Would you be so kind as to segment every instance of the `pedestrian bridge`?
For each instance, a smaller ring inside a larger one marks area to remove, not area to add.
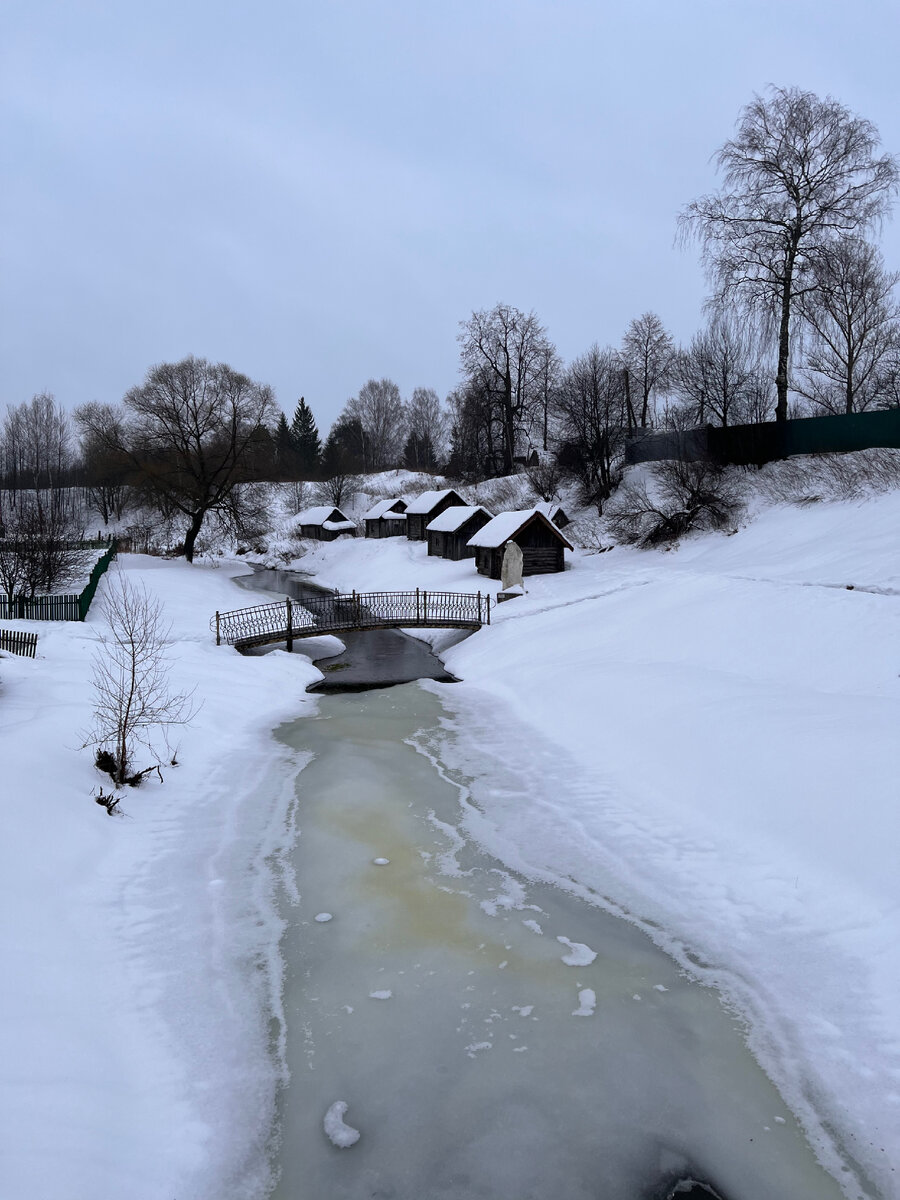
[[[284,641],[291,651],[294,639],[357,631],[396,628],[464,628],[477,629],[490,624],[491,599],[488,594],[417,590],[413,591],[336,594],[304,599],[302,603],[289,599],[215,614],[210,621],[210,629],[215,633],[217,646],[223,643],[243,649]]]

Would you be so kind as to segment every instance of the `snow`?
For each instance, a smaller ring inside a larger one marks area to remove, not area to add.
[[[0,658],[0,746],[4,797],[0,865],[0,950],[5,974],[0,996],[0,1112],[0,1196],[63,1200],[77,1196],[128,1196],[130,1200],[189,1195],[195,1200],[263,1193],[267,1172],[263,1149],[270,1133],[279,1068],[270,1055],[268,1013],[277,1011],[279,963],[273,949],[280,929],[264,885],[266,860],[279,846],[292,791],[286,787],[286,752],[271,739],[271,728],[315,703],[304,687],[322,677],[303,654],[243,658],[230,647],[216,647],[207,625],[212,612],[272,598],[241,591],[230,580],[245,567],[210,568],[124,554],[103,579],[86,623],[15,623],[40,634],[36,659]],[[173,731],[178,764],[122,793],[123,817],[109,817],[91,796],[103,782],[79,734],[90,722],[90,664],[104,626],[100,601],[114,572],[121,571],[162,599],[173,628],[172,683],[177,690],[195,686],[202,706],[191,727]]]
[[[763,507],[737,534],[697,536],[670,552],[573,553],[566,573],[531,577],[527,594],[492,611],[491,627],[461,640],[451,631],[430,633],[460,684],[428,684],[442,699],[455,754],[497,785],[473,790],[472,826],[480,840],[514,868],[578,892],[641,926],[693,974],[718,988],[745,1016],[751,1046],[802,1120],[812,1105],[890,1198],[900,1195],[889,1164],[900,1160],[900,875],[896,866],[900,708],[900,493],[870,499]],[[261,1196],[280,1065],[269,1054],[269,1021],[279,1013],[278,922],[267,885],[293,797],[285,751],[269,735],[274,725],[316,707],[304,688],[321,676],[301,651],[245,658],[210,638],[211,614],[272,598],[235,588],[239,565],[210,566],[125,555],[117,567],[161,597],[173,626],[172,684],[196,689],[202,707],[192,726],[176,732],[178,764],[122,797],[123,818],[109,818],[91,797],[101,781],[78,737],[90,719],[90,661],[104,625],[98,595],[86,624],[15,623],[40,635],[37,659],[0,658],[0,748],[5,799],[0,856],[2,931],[0,1196],[87,1196]],[[484,588],[472,562],[428,558],[423,542],[355,539],[316,545],[296,564],[340,590]],[[559,938],[582,968],[591,948]],[[671,1002],[648,982],[647,1004]]]
[[[343,1101],[336,1101],[326,1112],[323,1122],[324,1131],[334,1145],[340,1148],[348,1148],[354,1145],[360,1138],[360,1132],[344,1122],[343,1118],[348,1108],[348,1104]]]
[[[428,531],[437,532],[456,532],[477,513],[483,512],[489,519],[492,515],[487,509],[480,505],[472,506],[452,506],[446,509],[425,526]]]
[[[378,1000],[386,1000],[391,998],[393,994],[391,990],[386,989],[369,992],[369,997]]]
[[[292,524],[297,527],[305,525],[321,526],[330,530],[356,528],[355,522],[349,520],[343,512],[334,506],[326,505],[322,506],[314,506],[301,511],[293,517]],[[337,514],[337,518],[333,518],[333,514]]]
[[[559,935],[555,940],[568,947],[570,952],[562,957],[562,961],[568,966],[584,966],[589,965],[596,959],[597,955],[590,947],[582,943],[573,942],[566,937]]]
[[[319,923],[325,923],[330,922],[333,918],[333,914],[326,912],[321,912],[315,915],[314,920]]]
[[[579,990],[578,995],[579,1007],[573,1011],[572,1015],[582,1017],[590,1016],[594,1015],[597,1001],[595,990],[588,988]]]
[[[564,574],[530,577],[527,595],[491,610],[491,627],[461,640],[433,631],[429,637],[461,684],[426,686],[440,693],[462,772],[501,780],[475,796],[482,818],[473,834],[513,867],[555,879],[634,921],[695,975],[718,988],[746,1017],[749,1043],[802,1121],[813,1105],[890,1197],[900,1195],[886,1163],[900,1160],[900,977],[897,769],[900,722],[900,492],[809,505],[767,504],[734,535],[697,535],[669,552],[618,548],[598,556],[576,549]],[[363,589],[423,587],[470,591],[485,585],[471,563],[427,558],[421,544],[398,542],[325,547],[303,560],[327,585]]]
[[[394,497],[381,500],[369,509],[363,513],[362,520],[376,520],[389,513],[391,520],[398,520],[405,519],[406,513],[394,511],[394,506],[399,503],[403,503],[402,499],[398,497]]]
[[[569,550],[573,548],[563,534],[552,524],[539,508],[531,508],[500,513],[485,525],[468,540],[468,545],[485,548],[499,548],[512,538],[537,514],[551,527]]]
[[[385,865],[389,865],[390,860],[386,858],[382,857],[378,857],[373,860],[374,865],[384,866]]]
[[[450,494],[456,494],[451,488],[442,490],[432,490],[423,492],[409,502],[406,513],[415,515],[426,514],[431,511],[434,507]]]

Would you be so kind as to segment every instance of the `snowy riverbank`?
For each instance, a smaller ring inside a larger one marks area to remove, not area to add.
[[[247,567],[211,568],[123,554],[117,567],[161,599],[173,628],[173,684],[196,689],[201,709],[190,727],[174,731],[180,765],[123,792],[124,817],[108,818],[90,796],[101,782],[88,751],[77,750],[90,713],[90,661],[104,624],[97,600],[85,624],[19,623],[39,632],[38,658],[0,660],[0,731],[4,804],[0,875],[3,907],[0,1090],[0,1195],[10,1199],[68,1200],[120,1196],[135,1200],[257,1197],[262,1191],[266,1161],[260,1151],[271,1131],[275,1086],[266,1013],[280,967],[273,951],[261,962],[262,946],[275,947],[280,930],[266,890],[262,860],[279,848],[292,787],[283,749],[270,737],[273,726],[315,704],[303,689],[320,675],[303,654],[247,658],[215,645],[207,624],[213,611],[271,598],[240,591],[231,580]]]
[[[897,839],[900,708],[900,563],[897,556],[900,495],[862,501],[767,509],[737,535],[700,537],[669,553],[620,550],[598,556],[577,555],[565,575],[528,579],[528,596],[495,609],[493,626],[446,651],[446,666],[465,681],[441,692],[472,761],[494,760],[498,784],[477,795],[477,835],[511,865],[589,890],[625,909],[681,960],[733,998],[749,1018],[751,1045],[808,1127],[830,1167],[840,1169],[824,1129],[830,1125],[887,1196],[900,1196],[900,1044]],[[470,564],[427,559],[424,546],[395,540],[318,545],[297,564],[340,589],[440,587],[476,590],[487,585]]]
[[[669,553],[577,554],[565,575],[528,580],[528,595],[496,609],[492,626],[446,651],[447,666],[465,682],[440,689],[461,758],[493,763],[467,820],[476,837],[525,873],[558,880],[628,914],[698,974],[720,985],[749,1014],[752,1045],[835,1167],[819,1113],[890,1199],[900,1194],[891,1164],[900,1161],[900,1052],[896,767],[900,722],[899,495],[862,502],[769,508],[736,536],[702,536]],[[287,761],[270,735],[273,726],[316,705],[303,689],[319,674],[302,652],[246,658],[213,643],[207,622],[214,611],[272,598],[236,589],[231,576],[245,572],[123,555],[120,567],[161,597],[173,626],[174,683],[197,688],[203,709],[179,738],[179,766],[124,797],[125,818],[109,819],[90,797],[100,781],[78,735],[88,722],[90,662],[103,622],[97,605],[84,625],[38,625],[38,658],[0,661],[0,726],[5,802],[2,860],[4,989],[0,1195],[60,1200],[93,1196],[232,1198],[259,1194],[275,1084],[265,1014],[280,964],[260,948],[275,946],[279,929],[260,867],[276,851],[289,801]],[[487,588],[470,564],[427,560],[424,546],[397,540],[319,545],[295,565],[340,588]]]

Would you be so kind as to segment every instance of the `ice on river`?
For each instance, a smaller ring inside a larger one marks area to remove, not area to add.
[[[660,1195],[681,1176],[707,1180],[726,1200],[840,1200],[841,1190],[819,1165],[777,1092],[746,1049],[740,1030],[711,989],[697,986],[639,930],[550,883],[517,877],[466,837],[459,827],[460,800],[473,780],[458,781],[439,763],[440,736],[408,744],[421,729],[439,730],[441,710],[438,697],[411,684],[388,691],[326,697],[315,722],[301,721],[281,734],[311,753],[301,776],[300,837],[292,851],[301,904],[284,906],[286,1057],[291,1081],[281,1103],[281,1180],[272,1200],[358,1200],[389,1196],[397,1200],[544,1200],[555,1193],[571,1200],[623,1200]],[[335,1155],[322,1135],[321,1116],[337,1094],[352,1097],[354,1121],[366,1132],[352,1156]],[[304,895],[342,914],[323,939],[304,913]],[[376,856],[390,858],[391,870],[370,870]]]

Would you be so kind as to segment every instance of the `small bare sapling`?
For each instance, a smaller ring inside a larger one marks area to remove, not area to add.
[[[155,770],[160,774],[161,752],[156,749],[158,741],[166,746],[166,737],[171,727],[188,723],[195,714],[192,692],[172,692],[169,681],[169,665],[165,657],[172,625],[165,624],[161,603],[147,593],[145,586],[136,586],[119,574],[112,578],[101,608],[108,627],[93,662],[93,724],[82,745],[96,748],[96,766],[108,773],[116,785],[137,785],[145,774]],[[138,746],[143,746],[154,761],[138,770],[135,762]]]

